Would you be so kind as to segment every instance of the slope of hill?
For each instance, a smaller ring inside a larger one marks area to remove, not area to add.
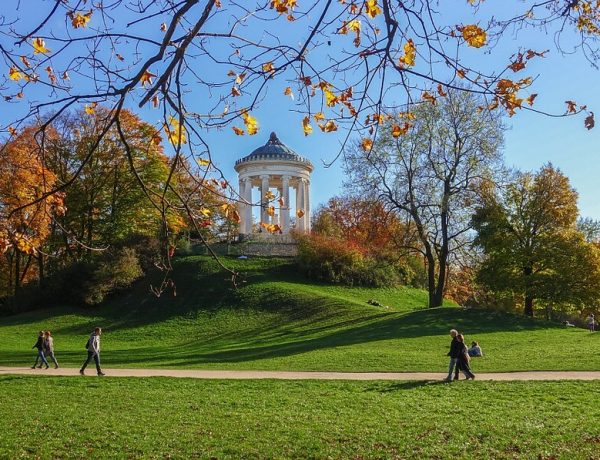
[[[226,263],[244,273],[245,281],[238,290],[233,289],[218,265],[207,257],[195,256],[176,259],[175,265],[176,297],[168,293],[157,299],[149,293],[149,281],[143,281],[125,294],[114,298],[98,310],[67,308],[37,311],[0,319],[0,365],[22,366],[32,362],[34,355],[31,349],[39,329],[51,329],[55,337],[57,358],[62,365],[78,366],[85,355],[83,347],[91,330],[97,325],[103,327],[103,359],[105,367],[145,367],[365,371],[439,371],[446,366],[449,328],[455,327],[467,334],[467,340],[479,340],[487,357],[474,361],[475,371],[548,370],[583,370],[600,368],[600,336],[577,329],[566,329],[559,325],[492,312],[463,309],[455,306],[426,309],[426,292],[410,288],[390,289],[351,288],[311,283],[294,272],[294,266],[286,260],[253,258],[244,260],[226,259]],[[387,307],[372,306],[366,302],[373,298]]]

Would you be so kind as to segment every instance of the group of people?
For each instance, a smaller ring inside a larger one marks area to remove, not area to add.
[[[60,368],[54,354],[54,342],[51,331],[40,331],[36,342],[33,347],[38,350],[32,369],[41,368],[45,364],[45,369],[49,369],[48,356],[54,363],[55,369]],[[101,327],[96,327],[90,336],[85,346],[87,353],[87,358],[79,371],[81,375],[85,375],[85,370],[88,365],[93,359],[95,363],[98,376],[104,376],[100,362],[100,339],[102,332]]]
[[[46,370],[50,367],[46,357],[50,357],[54,364],[56,370],[59,366],[54,354],[54,341],[50,330],[45,331],[40,331],[36,342],[32,348],[38,350],[35,361],[31,368],[33,369],[40,368],[44,365]]]
[[[471,347],[467,347],[464,336],[455,329],[449,331],[452,338],[450,346],[450,350],[447,355],[450,357],[449,370],[445,381],[449,382],[459,379],[459,373],[463,372],[467,380],[475,380],[475,374],[471,371],[470,364],[471,357],[483,357],[483,352],[478,342],[472,342]]]

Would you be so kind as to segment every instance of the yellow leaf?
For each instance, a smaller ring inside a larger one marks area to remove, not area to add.
[[[272,201],[275,197],[275,195],[270,190],[267,190],[265,194],[265,198],[270,201],[271,199]]]
[[[416,52],[416,48],[412,39],[409,39],[404,46],[404,55],[399,60],[401,66],[405,65],[408,66],[414,66],[415,64]]]
[[[313,129],[311,125],[310,124],[310,118],[307,116],[303,118],[303,123],[302,121],[303,127],[304,135],[307,136],[313,132]]]
[[[247,111],[243,111],[242,113],[243,121],[246,127],[246,129],[249,135],[253,135],[257,134],[259,127],[258,128],[258,123],[256,119],[250,115],[249,115]]]
[[[13,66],[9,68],[9,78],[14,81],[18,81],[24,78],[24,77],[23,73],[19,71],[19,69]]]
[[[377,0],[367,0],[365,3],[365,12],[369,17],[374,18],[382,12],[381,8],[377,5]]]
[[[275,207],[273,206],[269,206],[266,211],[269,216],[273,217],[275,213]]]
[[[272,62],[268,62],[264,64],[263,63],[262,68],[263,72],[274,72],[274,67]]]
[[[32,43],[32,45],[34,49],[34,54],[47,54],[51,52],[52,51],[47,48],[46,48],[44,39],[40,38],[35,38]]]
[[[84,108],[86,114],[91,115],[93,115],[98,104],[97,102],[93,102],[89,104],[86,104]]]
[[[411,126],[411,124],[407,122],[406,121],[403,125],[393,124],[392,127],[392,136],[396,138],[407,133]]]
[[[369,152],[372,148],[373,144],[373,142],[371,139],[367,138],[363,138],[361,142],[361,146],[362,148],[365,152]]]
[[[168,136],[170,142],[175,146],[182,144],[186,144],[187,142],[185,131],[185,128],[181,126],[178,119],[170,115],[169,120],[169,124],[164,124],[164,129]]]
[[[143,87],[147,84],[151,85],[152,83],[152,78],[157,77],[155,76],[157,75],[152,73],[147,70],[146,69],[140,78],[140,82]]]
[[[198,159],[197,162],[201,167],[205,167],[210,165],[210,161],[205,159]]]
[[[485,45],[487,38],[486,32],[482,29],[476,25],[469,25],[461,27],[457,28],[461,32],[464,39],[471,47],[479,48]]]
[[[91,9],[88,13],[82,14],[79,12],[73,12],[69,13],[71,20],[72,25],[75,29],[80,28],[86,27],[92,16],[93,12]]]
[[[211,210],[207,208],[201,208],[200,210],[200,214],[201,214],[205,217],[210,217],[211,213]]]
[[[338,127],[337,126],[333,120],[329,120],[327,123],[323,124],[319,124],[319,128],[324,132],[330,132],[337,131]]]
[[[317,112],[314,116],[315,121],[317,121],[317,122],[325,119],[325,115],[321,112]]]

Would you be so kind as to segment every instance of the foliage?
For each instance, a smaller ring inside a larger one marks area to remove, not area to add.
[[[483,284],[494,291],[513,293],[522,297],[525,315],[534,315],[534,300],[538,299],[546,303],[548,308],[575,309],[597,302],[597,287],[600,282],[600,254],[596,246],[585,241],[583,235],[576,229],[577,205],[577,194],[571,187],[567,177],[551,165],[546,165],[536,173],[517,173],[513,181],[501,190],[490,190],[473,218],[474,226],[478,233],[476,243],[484,250],[485,258],[478,276]]]
[[[477,109],[482,101],[469,93],[451,91],[437,104],[425,104],[415,109],[411,119],[412,129],[407,135],[398,137],[382,134],[378,142],[366,152],[358,147],[347,152],[349,184],[365,195],[375,195],[400,216],[410,222],[413,234],[405,248],[422,255],[426,259],[431,308],[441,305],[446,284],[447,271],[452,259],[469,242],[470,216],[478,199],[479,189],[492,178],[500,162],[499,150],[503,141],[502,125],[499,118]],[[397,114],[396,121],[404,121],[406,114]]]

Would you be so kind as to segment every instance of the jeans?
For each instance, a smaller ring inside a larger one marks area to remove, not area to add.
[[[38,365],[38,361],[41,360],[41,362],[47,366],[49,366],[49,365],[45,357],[43,350],[39,349],[33,367],[37,366]],[[41,363],[40,365],[41,368]]]
[[[457,358],[450,358],[449,368],[448,373],[447,380],[452,380],[453,374],[453,372],[457,364]]]
[[[97,372],[100,373],[102,372],[100,365],[100,358],[99,353],[95,353],[92,351],[88,351],[88,356],[81,369],[81,371],[84,371],[87,366],[92,359],[93,358],[95,362]]]
[[[54,352],[52,351],[50,351],[48,355],[55,365],[57,367],[58,367],[58,363],[54,355]]]

